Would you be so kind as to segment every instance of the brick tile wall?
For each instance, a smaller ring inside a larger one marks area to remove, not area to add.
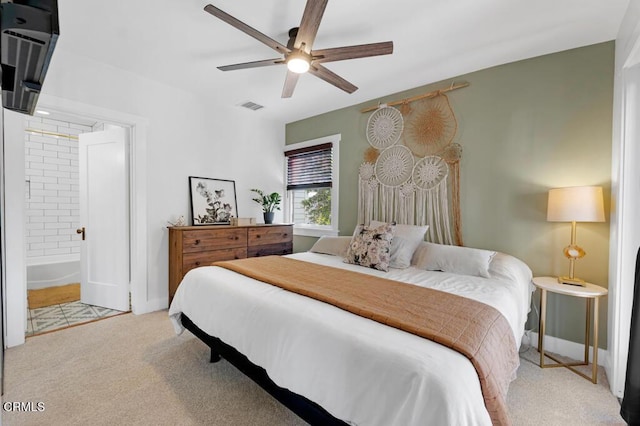
[[[80,237],[75,231],[79,226],[79,181],[78,158],[78,141],[70,138],[64,138],[25,132],[25,180],[27,257],[38,257],[70,255],[80,252]],[[72,135],[93,131],[91,127],[67,122],[36,117],[29,117],[25,126],[29,129],[36,129]]]

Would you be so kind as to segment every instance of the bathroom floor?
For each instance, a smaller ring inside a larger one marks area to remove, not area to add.
[[[26,336],[30,336],[96,320],[102,318],[118,315],[124,312],[86,304],[77,301],[68,303],[58,304],[45,307],[33,309],[27,309],[27,329]]]

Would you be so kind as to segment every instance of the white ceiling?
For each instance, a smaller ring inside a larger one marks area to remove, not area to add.
[[[329,63],[324,65],[360,88],[350,95],[309,74],[302,75],[291,99],[280,98],[286,70],[284,66],[279,66],[224,72],[217,70],[217,66],[279,57],[276,52],[204,11],[207,0],[140,0],[118,1],[92,0],[59,0],[61,34],[57,48],[89,57],[169,85],[206,96],[215,102],[235,108],[246,100],[266,106],[263,110],[246,112],[289,122],[481,69],[522,59],[615,39],[620,23],[630,0],[407,0],[381,1],[329,0],[314,46],[318,49],[392,40],[394,44],[393,55]],[[299,25],[305,4],[305,0],[209,0],[212,4],[281,43],[286,44],[288,29]]]

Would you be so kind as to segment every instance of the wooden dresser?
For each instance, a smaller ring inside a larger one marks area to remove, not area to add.
[[[169,303],[170,303],[183,277],[189,270],[201,266],[206,266],[221,260],[229,260],[270,255],[276,255],[291,254],[293,247],[293,232],[292,225],[277,225],[226,226],[222,225],[208,226],[169,227]]]

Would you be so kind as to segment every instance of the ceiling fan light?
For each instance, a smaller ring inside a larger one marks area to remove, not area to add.
[[[295,73],[301,74],[307,72],[310,66],[309,61],[304,56],[300,55],[293,55],[288,58],[287,62],[287,66],[289,70]]]

